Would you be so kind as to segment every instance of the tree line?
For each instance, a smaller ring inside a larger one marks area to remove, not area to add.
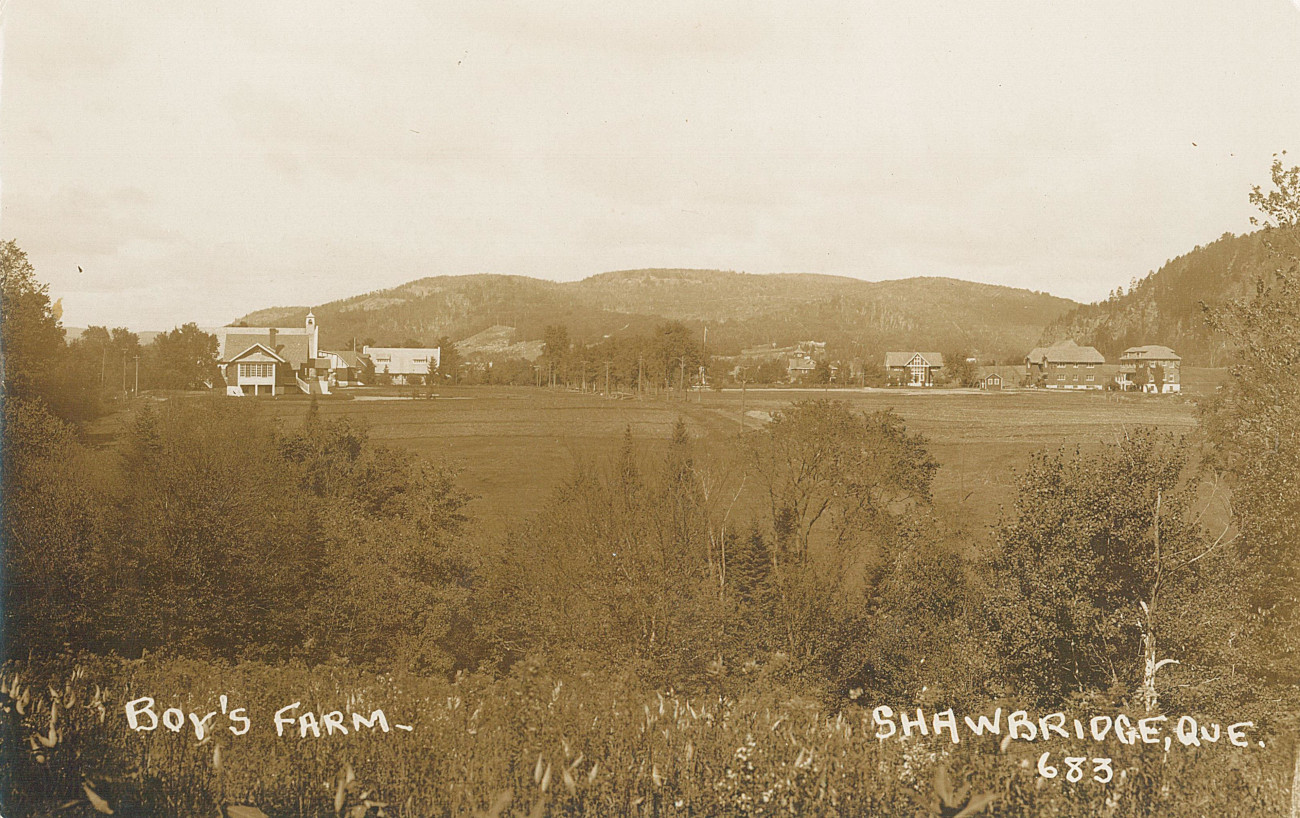
[[[139,335],[124,328],[90,327],[77,338],[67,340],[56,305],[49,302],[48,287],[39,281],[27,256],[14,240],[0,244],[0,266],[3,270],[3,296],[4,312],[3,343],[5,362],[4,386],[6,398],[35,398],[58,417],[81,422],[98,416],[119,404],[124,395],[145,390],[190,390],[208,388],[217,381],[217,338],[190,323],[156,335],[149,344],[141,344]]]

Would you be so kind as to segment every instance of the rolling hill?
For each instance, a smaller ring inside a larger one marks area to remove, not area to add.
[[[874,352],[888,347],[962,349],[992,357],[1018,357],[1038,340],[1044,327],[1080,305],[1075,302],[1040,292],[941,278],[915,278],[876,282],[844,277],[806,274],[750,274],[711,270],[652,269],[603,273],[580,281],[561,283],[519,276],[474,275],[425,278],[396,287],[313,307],[326,347],[345,347],[353,340],[380,344],[429,343],[444,335],[458,341],[478,335],[500,350],[540,339],[547,325],[564,324],[573,340],[594,341],[609,335],[645,333],[667,320],[678,320],[699,331],[707,324],[710,352],[735,355],[743,347],[772,343],[781,346],[803,340],[821,340],[842,351]],[[305,317],[308,307],[263,309],[240,319],[249,326],[298,325]]]

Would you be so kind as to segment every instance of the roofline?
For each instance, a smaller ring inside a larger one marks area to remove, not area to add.
[[[271,330],[275,330],[277,334],[302,335],[309,335],[315,333],[318,329],[318,325],[309,328],[299,327],[277,327],[225,326],[216,329],[213,334],[224,335],[246,333],[267,333]]]
[[[236,355],[231,357],[222,363],[234,363],[240,358],[246,355],[255,349],[260,349],[281,363],[288,363],[288,361],[271,349],[260,343],[255,343]]]

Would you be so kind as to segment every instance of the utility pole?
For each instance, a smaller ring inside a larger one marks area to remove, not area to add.
[[[128,356],[126,350],[123,350],[123,373],[122,386],[124,394],[127,392],[127,362]]]
[[[134,356],[135,364],[135,375],[134,394],[138,397],[139,377],[139,356],[138,354]]]
[[[701,355],[700,378],[700,390],[698,403],[702,404],[703,400],[703,391],[706,385],[707,373],[707,338],[708,328],[705,324],[703,334],[703,342]]]
[[[609,398],[610,390],[610,361],[605,361],[605,396]]]
[[[741,432],[743,433],[745,425],[745,408],[747,380],[747,371],[748,367],[742,367],[741,371],[742,387],[742,391],[740,407],[740,422]]]
[[[686,400],[687,396],[685,392],[684,379],[684,371],[687,356],[683,355],[680,359],[679,390],[682,390],[682,400]]]
[[[637,384],[638,396],[638,400],[642,399],[642,377],[643,353],[638,353],[638,380]]]

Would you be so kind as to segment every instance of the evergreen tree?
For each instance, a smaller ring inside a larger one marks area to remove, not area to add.
[[[447,336],[443,336],[438,340],[439,354],[436,372],[442,382],[455,384],[459,382],[462,374],[462,358],[453,341]]]
[[[764,590],[773,570],[773,561],[770,541],[757,525],[751,525],[748,531],[740,535],[733,533],[728,535],[728,546],[726,554],[726,576],[728,585],[741,603],[756,605],[760,602]]]

